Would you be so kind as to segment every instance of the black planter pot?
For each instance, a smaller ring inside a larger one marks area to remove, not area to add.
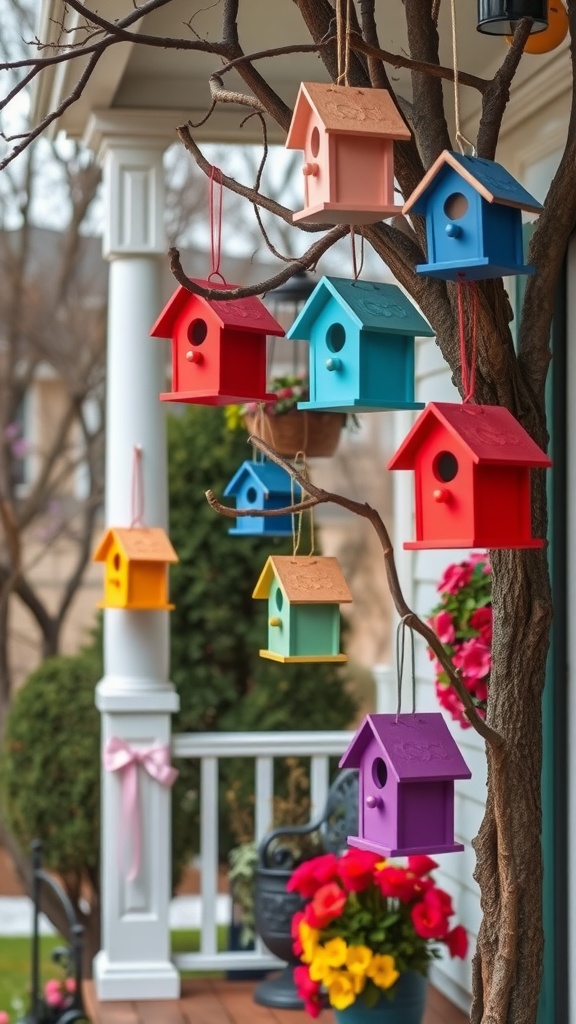
[[[506,34],[512,34],[516,23],[524,17],[529,17],[533,19],[532,33],[543,31],[548,25],[548,5],[547,0],[478,0],[478,31],[489,34],[501,35]]]
[[[255,876],[255,922],[256,930],[269,951],[288,963],[280,975],[267,979],[257,986],[254,995],[255,1002],[261,1005],[287,1009],[302,1009],[304,1004],[297,993],[293,975],[294,967],[301,963],[292,950],[291,924],[293,915],[304,907],[304,902],[298,894],[286,892],[286,885],[292,873],[290,870],[272,869],[258,867]]]

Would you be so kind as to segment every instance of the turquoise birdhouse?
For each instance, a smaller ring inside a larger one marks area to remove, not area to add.
[[[269,556],[253,593],[254,598],[268,600],[268,648],[259,652],[261,657],[280,662],[347,662],[347,656],[340,653],[340,604],[352,602],[352,598],[337,559],[330,556],[288,556]]]
[[[417,273],[452,281],[489,279],[503,276],[534,273],[534,267],[524,264],[521,210],[537,213],[543,208],[502,166],[492,161],[445,150],[440,155],[404,205],[403,212],[423,215],[426,219],[428,263],[415,266]]]
[[[298,484],[292,484],[290,476],[284,469],[271,462],[256,462],[247,460],[242,464],[226,487],[223,495],[236,498],[236,508],[246,510],[267,510],[283,508],[301,500],[301,490]],[[292,516],[288,514],[276,517],[250,516],[238,518],[234,527],[227,532],[231,535],[244,536],[292,536],[293,531]]]
[[[382,409],[422,409],[422,405],[414,401],[414,337],[419,336],[433,336],[434,332],[397,285],[323,276],[287,334],[289,339],[310,341],[309,363],[310,399],[297,405],[301,409],[345,411],[352,410],[360,412]]]

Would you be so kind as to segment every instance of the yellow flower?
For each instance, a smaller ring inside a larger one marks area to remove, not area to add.
[[[395,983],[399,976],[399,972],[395,968],[395,960],[393,956],[386,954],[375,954],[366,972],[377,987],[384,989],[388,989]]]
[[[352,979],[348,973],[344,972],[334,972],[334,976],[327,986],[328,996],[331,1005],[338,1010],[344,1010],[355,1001],[355,994]]]
[[[323,946],[317,946],[311,961],[309,968],[310,978],[314,981],[321,982],[327,985],[332,975],[333,970],[328,962],[326,951]]]
[[[346,962],[347,950],[348,948],[345,940],[340,937],[337,937],[328,941],[324,947],[326,954],[328,963],[331,967],[336,968],[343,966]]]
[[[351,974],[365,976],[369,966],[373,958],[373,953],[368,947],[359,945],[360,946],[350,946],[347,951],[346,958],[346,964]]]
[[[301,960],[305,963],[309,964],[311,962],[318,944],[319,935],[319,931],[310,927],[310,925],[303,919],[299,925],[299,934],[302,950]]]

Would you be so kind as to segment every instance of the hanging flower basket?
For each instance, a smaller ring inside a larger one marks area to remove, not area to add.
[[[342,413],[320,412],[292,409],[291,411],[279,414],[269,414],[263,410],[245,413],[245,423],[250,434],[260,437],[263,441],[272,447],[281,455],[294,458],[299,451],[303,452],[309,457],[332,456],[337,448],[341,433],[346,421],[346,415]]]

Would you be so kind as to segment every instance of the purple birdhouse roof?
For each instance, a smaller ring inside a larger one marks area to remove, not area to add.
[[[228,300],[207,299],[189,291],[182,284],[174,293],[166,305],[150,331],[152,337],[171,338],[177,320],[182,312],[188,307],[192,315],[195,309],[212,309],[221,328],[233,328],[278,336],[284,336],[284,330],[266,308],[263,303],[257,296]],[[229,291],[239,286],[231,284],[224,284],[197,279],[189,279],[195,284],[203,288]]]
[[[366,716],[340,761],[340,767],[360,768],[365,753],[374,739],[386,754],[393,773],[398,782],[433,781],[468,779],[471,774],[457,745],[440,713],[418,713],[414,714],[375,714]]]
[[[388,464],[388,469],[413,469],[423,441],[436,424],[440,423],[455,440],[462,442],[474,464],[493,465],[507,464],[516,466],[545,467],[551,466],[551,461],[547,455],[532,439],[511,413],[504,407],[495,406],[447,403],[430,403],[423,411],[397,451]]]

